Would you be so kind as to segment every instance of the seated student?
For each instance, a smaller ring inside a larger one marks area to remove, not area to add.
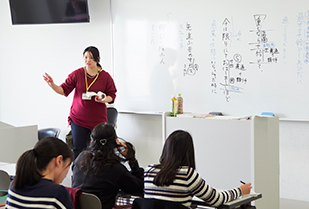
[[[37,142],[34,148],[23,153],[17,161],[16,170],[16,175],[10,186],[10,187],[5,208],[61,208],[74,209],[68,190],[64,186],[59,185],[67,175],[71,163],[75,156],[66,143],[54,137],[48,137]]]
[[[178,130],[170,134],[165,143],[162,154],[160,158],[160,164],[148,166],[145,172],[145,182],[144,197],[177,202],[189,208],[191,204],[192,197],[195,196],[203,200],[213,206],[218,206],[226,202],[236,199],[242,195],[250,193],[251,185],[250,183],[241,185],[237,188],[231,190],[220,192],[208,185],[204,179],[199,175],[195,169],[195,162],[193,142],[191,135],[187,131]]]
[[[118,142],[114,127],[110,124],[103,123],[96,126],[91,133],[91,142],[87,149],[81,152],[74,162],[72,168],[73,172],[72,185],[73,188],[79,188],[86,192],[94,194],[100,198],[103,209],[111,209],[115,204],[116,196],[120,189],[126,193],[142,195],[144,186],[144,169],[139,167],[137,160],[135,158],[135,152],[132,145],[127,142]],[[131,168],[131,172],[130,173],[121,162],[127,160]],[[121,151],[119,145],[126,149]],[[121,158],[119,153],[125,158],[126,159]]]

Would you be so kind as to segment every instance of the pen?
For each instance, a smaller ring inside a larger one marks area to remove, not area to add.
[[[244,181],[240,180],[240,183],[245,184],[246,184]]]

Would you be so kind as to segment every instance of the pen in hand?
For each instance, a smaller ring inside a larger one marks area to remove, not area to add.
[[[242,183],[241,187],[240,185],[241,192],[242,190],[242,195],[250,194],[250,192],[251,188],[252,188],[250,183],[248,184],[247,185],[244,181],[240,180],[240,183]]]

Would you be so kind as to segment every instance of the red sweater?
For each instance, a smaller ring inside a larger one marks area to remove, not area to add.
[[[65,81],[65,82],[60,85],[63,88],[65,96],[67,96],[75,89],[72,105],[70,111],[69,121],[71,120],[75,123],[81,126],[86,128],[93,129],[97,125],[104,122],[107,122],[107,115],[106,104],[97,102],[96,103],[94,95],[90,100],[82,100],[82,94],[87,92],[86,91],[85,72],[83,67],[72,72]],[[106,96],[111,96],[113,99],[112,104],[114,102],[116,95],[117,90],[115,86],[114,82],[111,76],[106,72],[103,69],[96,80],[91,86],[88,91],[91,92],[96,92],[100,91],[106,94]],[[92,79],[87,77],[88,87],[93,82],[95,78]]]

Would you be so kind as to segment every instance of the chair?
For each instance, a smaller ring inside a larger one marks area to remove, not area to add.
[[[112,126],[113,124],[113,127],[116,127],[117,120],[118,116],[118,112],[116,108],[112,107],[108,107],[107,110],[107,114],[108,124],[109,122]]]
[[[0,190],[0,208],[4,208],[5,204],[6,204],[6,200],[8,195],[8,192],[6,191]]]
[[[80,196],[80,200],[79,198],[80,204],[80,208],[83,209],[101,209],[102,207],[100,199],[95,195],[90,193],[83,192]]]
[[[68,191],[70,195],[71,201],[72,203],[74,208],[79,209],[80,209],[80,195],[81,195],[83,191],[82,190],[78,188],[74,188],[65,186],[65,187]]]
[[[8,173],[2,170],[0,170],[0,190],[7,190],[5,191],[9,190],[10,183],[11,181],[10,177]]]
[[[59,128],[46,128],[44,129],[39,129],[38,132],[38,140],[40,140],[46,137],[54,137],[58,138],[59,135],[61,131]]]
[[[132,209],[159,209],[157,208],[164,209],[189,209],[180,203],[170,201],[160,200],[158,199],[138,198],[134,200],[132,205]]]

